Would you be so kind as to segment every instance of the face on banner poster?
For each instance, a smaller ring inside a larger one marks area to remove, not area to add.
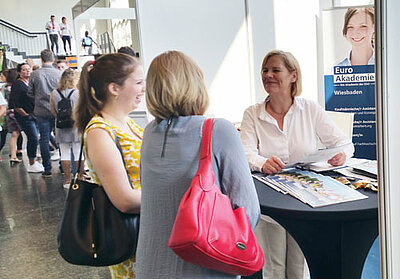
[[[323,39],[324,61],[324,78],[325,104],[326,110],[349,113],[354,113],[354,118],[353,141],[355,148],[355,157],[359,158],[376,159],[376,134],[375,129],[376,123],[375,118],[376,114],[375,109],[375,76],[374,27],[374,11],[372,7],[368,6],[364,6],[323,11]]]

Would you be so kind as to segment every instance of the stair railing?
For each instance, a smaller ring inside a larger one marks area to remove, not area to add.
[[[101,51],[102,54],[111,53],[115,53],[116,51],[116,49],[108,31],[106,31],[99,36],[100,38],[100,43],[99,47]]]
[[[17,48],[20,53],[26,52],[24,53],[28,56],[38,56],[43,49],[49,48],[49,42],[47,32],[30,32],[23,29],[4,20],[0,19],[0,42],[4,45],[8,45],[12,49]]]

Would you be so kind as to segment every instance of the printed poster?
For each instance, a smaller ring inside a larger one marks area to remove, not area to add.
[[[375,76],[374,27],[374,8],[369,6],[364,6],[323,11],[323,33],[324,69],[325,110],[332,111],[354,113],[353,132],[353,143],[355,147],[355,157],[376,160],[376,121],[375,98]]]

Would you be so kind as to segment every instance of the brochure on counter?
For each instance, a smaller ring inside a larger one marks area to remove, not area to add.
[[[377,161],[375,160],[367,160],[366,162],[352,166],[352,171],[355,173],[367,176],[372,178],[377,179]]]
[[[295,167],[301,169],[305,170],[309,170],[317,172],[322,172],[341,169],[344,168],[351,167],[367,163],[371,160],[365,159],[354,158],[350,158],[346,160],[346,161],[343,165],[339,166],[334,166],[330,165],[327,161],[323,161],[309,164],[301,164],[295,165]]]
[[[284,168],[289,168],[298,165],[307,165],[312,163],[321,162],[327,161],[337,154],[343,151],[347,147],[351,145],[351,143],[343,145],[337,147],[331,148],[320,149],[315,152],[311,153],[307,155],[303,158],[299,160],[292,162],[287,163]]]
[[[359,200],[368,198],[368,196],[364,195],[336,180],[328,176],[326,176],[310,171],[295,169],[291,169],[272,175],[268,175],[260,173],[253,173],[253,177],[274,189],[284,194],[289,194],[312,207],[319,207],[346,202]]]
[[[377,180],[377,161],[373,160],[353,158],[349,158],[342,166],[334,166],[330,165],[327,161],[314,163],[305,165],[301,164],[295,165],[296,168],[303,170],[310,170],[315,172],[322,173],[329,171],[334,171],[342,174],[348,176],[356,176],[362,179],[370,179]]]

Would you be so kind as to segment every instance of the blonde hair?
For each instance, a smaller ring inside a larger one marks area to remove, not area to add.
[[[74,109],[74,116],[75,124],[79,132],[83,132],[86,126],[94,115],[100,112],[104,105],[108,100],[108,86],[110,83],[114,83],[122,87],[129,76],[141,64],[139,60],[131,56],[120,53],[112,53],[110,54],[103,55],[94,61],[88,61],[83,65],[78,85],[79,95],[77,102]]]
[[[183,53],[178,51],[168,51],[156,57],[152,62],[148,71],[146,82],[146,101],[149,112],[155,117],[157,122],[174,116],[203,115],[207,110],[209,103],[209,96],[204,81],[203,73],[197,64],[189,57]]]
[[[298,62],[294,56],[289,52],[287,52],[280,50],[271,50],[264,58],[262,64],[261,71],[265,66],[270,58],[274,56],[278,56],[281,57],[285,65],[285,66],[290,73],[295,72],[297,73],[297,77],[296,81],[292,84],[291,91],[291,95],[292,97],[299,96],[302,92],[302,79],[301,70]]]
[[[79,73],[76,71],[72,69],[66,69],[63,73],[60,79],[58,86],[58,90],[62,91],[63,90],[72,88],[76,88],[79,77]]]

